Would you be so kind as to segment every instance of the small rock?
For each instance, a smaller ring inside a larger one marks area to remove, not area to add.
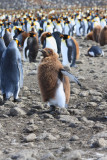
[[[29,134],[28,136],[24,137],[23,138],[24,141],[27,142],[31,142],[35,140],[36,140],[36,135],[33,133]]]
[[[49,152],[44,155],[43,156],[41,159],[42,160],[55,160],[56,159],[53,154],[54,153]]]
[[[65,157],[63,158],[66,158],[66,160],[81,160],[82,158],[81,157],[81,153],[78,151],[72,151],[68,154],[63,156]]]
[[[80,94],[81,97],[87,97],[89,94],[89,92],[87,91],[82,91]]]
[[[31,75],[36,75],[37,73],[38,72],[34,70],[32,71],[27,74],[28,76]]]
[[[76,135],[75,135],[71,137],[70,141],[78,141],[79,139],[80,138]]]
[[[97,96],[102,96],[102,93],[98,92],[94,90],[90,90],[89,93],[90,95]]]
[[[80,93],[79,89],[75,88],[72,88],[71,93],[72,95],[72,93],[78,95]]]
[[[98,158],[97,160],[107,160],[107,156],[103,156],[105,157]]]
[[[102,98],[103,97],[97,96],[93,96],[91,100],[92,101],[97,102],[101,102]]]
[[[87,102],[87,105],[86,106],[90,107],[94,107],[98,106],[98,104],[94,102]]]
[[[12,116],[16,116],[23,115],[21,116],[26,115],[26,112],[22,109],[18,107],[14,107],[16,108],[11,108],[10,111],[9,115]]]
[[[101,147],[106,147],[107,145],[107,141],[103,138],[101,138],[99,139],[94,142],[93,141],[92,147],[96,148]]]
[[[27,133],[30,133],[36,131],[38,128],[39,127],[34,124],[28,126],[23,130]]]
[[[42,116],[46,119],[53,119],[54,117],[50,114],[46,113]]]
[[[66,122],[71,123],[73,122],[74,123],[79,123],[78,119],[76,117],[68,115],[64,116],[66,115],[60,115],[60,119],[59,117],[60,121],[62,121],[64,123],[68,123]]]

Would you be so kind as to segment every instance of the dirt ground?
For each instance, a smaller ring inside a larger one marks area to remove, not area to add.
[[[75,68],[67,69],[73,74],[77,77],[81,83],[81,87],[77,86],[75,83],[71,82],[71,91],[70,102],[68,108],[59,110],[57,107],[56,112],[47,113],[48,108],[49,109],[48,105],[43,103],[41,97],[40,92],[38,87],[37,76],[37,68],[41,58],[38,54],[37,62],[35,63],[23,62],[24,76],[24,85],[20,92],[19,96],[21,99],[20,103],[12,103],[13,98],[12,98],[4,104],[2,104],[2,96],[0,96],[0,156],[0,160],[81,160],[107,160],[107,45],[101,47],[105,53],[103,57],[90,57],[86,55],[89,47],[97,44],[92,41],[87,41],[82,38],[76,38],[79,44],[80,52],[80,57],[77,63],[77,67]]]

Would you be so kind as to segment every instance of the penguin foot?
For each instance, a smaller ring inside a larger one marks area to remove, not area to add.
[[[6,94],[3,94],[3,101],[7,101],[8,99],[7,97],[6,99]]]
[[[16,99],[14,98],[13,102],[21,102],[21,100],[20,99]]]
[[[77,65],[76,64],[72,65],[71,63],[70,67],[78,68],[77,67]]]

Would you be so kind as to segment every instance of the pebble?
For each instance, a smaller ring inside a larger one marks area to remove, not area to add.
[[[92,101],[97,102],[101,102],[102,98],[103,97],[97,96],[93,96],[91,100]]]
[[[90,90],[89,93],[90,95],[97,96],[102,96],[102,93],[98,92],[95,90]]]
[[[60,116],[59,120],[63,122],[64,123],[73,123],[71,122],[75,123],[78,123],[79,122],[77,118],[73,116],[68,115],[64,116],[66,115],[60,115]]]
[[[21,116],[26,115],[26,112],[22,109],[18,107],[14,107],[16,108],[11,108],[10,111],[9,115],[12,116]]]
[[[82,91],[81,93],[80,91],[80,96],[83,97],[87,97],[89,94],[89,92],[87,91]]]
[[[98,106],[98,104],[94,102],[87,102],[86,106],[89,107],[94,107]]]
[[[67,160],[82,160],[81,155],[82,154],[78,151],[72,151],[66,155],[62,156]]]
[[[52,152],[49,151],[48,153],[44,154],[42,158],[39,160],[55,160],[56,159]]]
[[[36,131],[38,128],[39,127],[34,124],[27,126],[24,130],[24,132],[29,133]]]
[[[80,90],[76,88],[72,88],[71,93],[72,94],[76,94],[77,96],[80,92]]]
[[[45,131],[44,130],[44,134],[43,132],[39,137],[38,135],[37,140],[48,140],[53,141],[58,139],[60,137],[58,136],[53,136],[52,134]]]
[[[40,160],[55,160],[56,159],[52,152],[49,151],[48,153],[44,154]]]
[[[32,133],[28,135],[23,137],[24,142],[31,142],[36,140],[36,135],[33,133]]]
[[[79,139],[80,138],[76,135],[75,135],[71,137],[70,141],[78,141]]]
[[[92,147],[96,148],[103,147],[107,147],[107,141],[103,138],[99,138],[99,139],[93,142]]]

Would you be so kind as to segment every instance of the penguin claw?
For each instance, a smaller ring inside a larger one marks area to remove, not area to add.
[[[20,99],[16,99],[14,98],[13,102],[21,102],[21,100]]]

